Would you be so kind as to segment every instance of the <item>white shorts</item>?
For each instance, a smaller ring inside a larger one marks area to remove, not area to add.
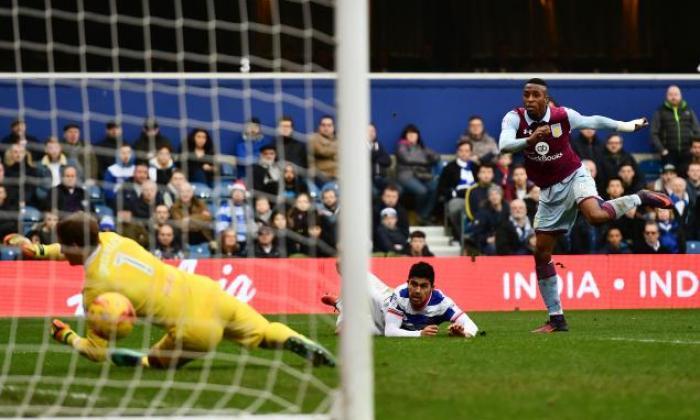
[[[537,212],[534,218],[534,227],[536,231],[559,232],[568,232],[574,226],[578,213],[578,205],[584,200],[591,197],[600,198],[594,180],[586,168],[582,165],[576,171],[560,182],[541,190],[540,198]]]
[[[368,280],[370,303],[370,330],[373,335],[383,335],[385,323],[384,313],[394,290],[381,281],[380,279],[371,273],[368,273]],[[342,302],[340,302],[335,306],[339,309],[340,313],[336,321],[336,325],[340,326],[343,317]]]

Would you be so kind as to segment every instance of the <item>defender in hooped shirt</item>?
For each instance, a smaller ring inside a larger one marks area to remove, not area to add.
[[[626,122],[618,121],[602,116],[583,116],[574,110],[557,106],[550,106],[547,84],[543,79],[534,78],[527,81],[523,90],[523,106],[510,111],[503,119],[499,143],[501,152],[516,152],[524,150],[526,171],[529,179],[541,188],[539,207],[534,220],[536,236],[535,260],[539,289],[549,313],[549,320],[541,327],[532,332],[547,333],[569,330],[564,317],[558,292],[556,271],[551,256],[558,236],[569,231],[574,224],[579,210],[590,224],[601,224],[619,218],[629,210],[640,205],[664,208],[673,207],[670,198],[662,194],[644,190],[637,193],[606,201],[602,200],[597,192],[595,182],[570,146],[570,133],[572,129],[583,128],[613,130],[623,132],[631,132],[640,130],[649,125],[645,117]]]

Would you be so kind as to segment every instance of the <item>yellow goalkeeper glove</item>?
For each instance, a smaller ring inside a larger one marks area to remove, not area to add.
[[[28,259],[61,259],[61,249],[59,244],[49,244],[51,245],[36,244],[32,243],[29,239],[17,233],[5,235],[3,243],[8,246],[18,247],[21,251],[23,256]]]
[[[51,333],[53,338],[57,341],[63,344],[71,344],[71,336],[77,337],[76,333],[72,330],[70,326],[58,319],[54,319],[51,324]]]

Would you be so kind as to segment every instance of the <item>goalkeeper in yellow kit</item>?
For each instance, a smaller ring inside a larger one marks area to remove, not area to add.
[[[97,296],[107,292],[116,292],[128,297],[138,316],[164,328],[167,332],[150,350],[148,355],[125,349],[108,349],[108,341],[91,331],[88,319],[87,337],[81,337],[59,319],[52,322],[52,334],[57,341],[70,345],[90,360],[101,362],[108,359],[118,365],[139,365],[156,368],[178,367],[215,348],[224,337],[249,348],[283,348],[294,352],[318,365],[335,365],[334,357],[324,348],[281,323],[270,322],[248,305],[225,293],[217,283],[206,277],[185,272],[160,261],[134,241],[111,232],[99,232],[97,222],[87,214],[80,212],[70,216],[57,224],[58,243],[47,245],[34,244],[19,235],[9,235],[4,242],[20,247],[25,256],[40,259],[65,259],[72,265],[85,265],[85,280],[83,290],[83,304],[86,310]]]

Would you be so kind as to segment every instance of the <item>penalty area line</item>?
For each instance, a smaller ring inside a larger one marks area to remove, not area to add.
[[[696,340],[675,340],[653,339],[637,338],[615,337],[597,337],[592,340],[605,341],[628,342],[642,343],[661,344],[688,345],[700,345],[700,341]]]

